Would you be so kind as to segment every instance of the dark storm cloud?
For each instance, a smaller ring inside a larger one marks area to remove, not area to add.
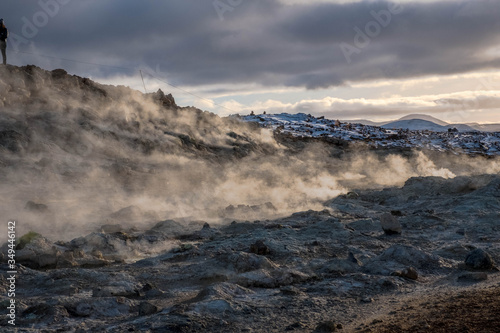
[[[36,34],[17,43],[21,51],[33,51],[68,58],[123,67],[160,69],[169,79],[179,84],[244,83],[254,82],[265,85],[281,85],[314,88],[341,85],[348,81],[359,81],[383,78],[401,78],[432,74],[446,74],[500,67],[500,58],[494,54],[486,55],[485,50],[500,44],[500,1],[451,1],[424,3],[400,3],[401,8],[384,1],[355,2],[342,4],[313,2],[301,5],[287,5],[275,0],[262,1],[194,0],[153,1],[113,0],[106,1],[50,0],[33,1],[21,0],[0,5],[1,12],[12,32],[25,38],[28,24],[43,23],[41,12],[51,12],[45,25],[36,28]],[[62,65],[70,71],[94,71],[88,67],[59,61],[57,65]],[[99,73],[112,74],[120,69],[99,68]],[[226,5],[217,12],[214,3]],[[380,23],[375,19],[374,13],[381,13]],[[392,8],[391,18],[382,16]],[[23,53],[20,59],[33,59]]]

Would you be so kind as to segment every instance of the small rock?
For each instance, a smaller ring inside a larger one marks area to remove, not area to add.
[[[93,310],[92,311],[92,307],[89,303],[85,302],[82,302],[77,304],[72,314],[76,316],[83,317],[87,317],[91,315]]]
[[[307,328],[307,325],[302,322],[298,321],[300,322],[296,322],[290,325],[285,328],[285,331],[291,331],[299,329],[303,330],[303,329]]]
[[[346,194],[346,198],[349,199],[355,199],[359,198],[359,194],[355,192],[349,192]]]
[[[210,239],[220,233],[217,229],[212,228],[207,222],[205,222],[201,230],[195,233],[199,238],[204,239]]]
[[[132,288],[125,285],[123,286],[105,286],[97,287],[97,288],[93,290],[92,295],[94,297],[118,297],[122,296],[129,297],[134,297],[139,296],[139,292],[136,290]]]
[[[384,213],[384,214],[380,216],[380,221],[382,228],[387,235],[392,235],[401,234],[402,230],[402,229],[401,225],[399,221],[396,217],[389,213]]]
[[[422,320],[417,323],[416,328],[421,329],[429,330],[432,327],[429,324],[426,320]]]
[[[398,276],[412,280],[417,280],[418,278],[418,273],[416,269],[412,267],[408,267],[401,271],[397,271],[393,273],[393,275]]]
[[[359,266],[361,266],[361,262],[356,258],[352,252],[349,252],[348,256],[348,260],[353,263],[354,263]]]
[[[60,78],[64,77],[68,74],[66,70],[62,69],[55,69],[51,71],[51,74],[53,78]]]
[[[103,255],[102,252],[96,249],[93,249],[91,253],[91,255],[98,259],[103,259]]]
[[[465,260],[465,264],[470,268],[480,270],[489,270],[494,268],[494,262],[491,256],[485,251],[481,249],[476,249],[470,252],[469,252]]]
[[[158,311],[158,307],[148,302],[142,302],[139,304],[139,308],[138,311],[140,316],[145,316],[153,314],[157,312]]]
[[[381,290],[386,291],[398,290],[398,285],[391,279],[387,278],[384,278],[380,279],[376,282],[379,286]]]
[[[339,329],[341,329],[344,327],[340,324],[338,324],[332,321],[326,321],[318,324],[314,331],[316,333],[324,333],[335,332]]]
[[[173,253],[180,253],[188,251],[193,249],[194,248],[193,244],[188,243],[184,243],[177,247],[172,250]]]
[[[391,210],[391,214],[394,216],[403,216],[403,213],[399,210]]]
[[[155,289],[155,286],[149,283],[145,283],[143,286],[143,289],[142,287],[141,291],[146,292],[147,292],[151,290]]]
[[[267,255],[271,252],[269,248],[262,240],[258,240],[257,242],[250,246],[250,253],[254,253],[260,255]]]

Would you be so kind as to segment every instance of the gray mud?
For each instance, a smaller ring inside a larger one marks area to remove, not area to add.
[[[18,252],[19,267],[18,290],[19,331],[195,332],[311,332],[317,329],[354,331],[375,325],[371,319],[421,298],[448,292],[500,286],[500,278],[495,263],[500,260],[499,210],[500,177],[492,175],[448,179],[433,177],[409,179],[403,187],[372,191],[351,192],[325,203],[325,210],[299,212],[281,219],[239,222],[213,227],[200,221],[189,225],[170,220],[157,223],[147,230],[124,230],[117,226],[107,226],[109,233],[98,232],[67,242],[51,242],[41,236],[36,237]],[[475,267],[465,259],[476,248],[491,259],[491,266]],[[389,213],[401,226],[401,233],[386,233],[381,226],[381,217]],[[2,288],[6,289],[6,281],[2,278]]]

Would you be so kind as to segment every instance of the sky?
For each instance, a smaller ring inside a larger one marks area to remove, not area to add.
[[[180,106],[192,105],[225,116],[231,114],[301,112],[342,120],[367,119],[377,121],[389,120],[416,113],[427,114],[452,123],[476,122],[500,124],[500,0],[374,1],[326,0],[49,0],[1,1],[0,14],[10,32],[8,43],[8,62],[14,65],[34,64],[45,69],[65,68],[71,74],[88,77],[105,84],[124,85],[141,91],[152,92],[160,89],[173,95]]]

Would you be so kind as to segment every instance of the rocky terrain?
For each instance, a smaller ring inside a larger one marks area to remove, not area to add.
[[[442,152],[451,152],[457,154],[494,156],[500,155],[500,132],[460,131],[456,128],[440,126],[440,131],[423,128],[419,130],[398,129],[396,122],[381,127],[366,125],[358,123],[343,123],[337,120],[324,119],[323,117],[317,118],[311,115],[301,114],[291,114],[265,115],[251,115],[243,117],[245,121],[258,123],[265,127],[272,128],[282,133],[298,137],[309,137],[337,139],[357,144],[362,143],[374,148],[427,149]],[[429,123],[438,126],[430,122],[419,121],[425,125]],[[396,127],[391,128],[391,124]]]
[[[260,115],[267,128],[238,117],[221,118],[194,108],[177,106],[172,96],[159,92],[147,95],[122,87],[105,86],[58,70],[49,72],[33,66],[0,68],[0,156],[2,211],[6,231],[8,219],[16,220],[16,327],[8,324],[7,274],[0,277],[0,332],[449,332],[497,332],[500,328],[500,277],[497,266],[500,259],[500,169],[495,153],[433,149],[426,146],[372,145],[369,140],[330,135],[298,135],[297,126],[317,132],[316,123],[331,127],[330,133],[349,131],[360,126],[330,123],[303,115],[293,116],[314,126],[270,124]],[[7,243],[2,248],[2,271],[7,272]],[[380,129],[381,141],[391,142],[390,135]]]
[[[300,212],[280,219],[239,222],[217,227],[202,222],[185,224],[171,220],[161,221],[146,230],[123,229],[118,226],[104,226],[102,230],[67,242],[52,242],[40,235],[34,235],[29,242],[17,251],[19,266],[18,294],[21,331],[38,331],[42,329],[69,331],[231,332],[336,331],[397,331],[429,331],[435,317],[416,310],[413,321],[402,315],[424,303],[427,309],[439,308],[441,301],[434,307],[435,297],[456,297],[448,303],[455,306],[468,299],[498,295],[500,279],[495,263],[500,257],[500,237],[498,221],[500,182],[499,176],[478,176],[445,180],[441,178],[411,178],[403,187],[377,191],[350,192],[325,203],[325,210]],[[500,327],[500,318],[495,315],[486,316],[491,306],[487,301],[480,307],[461,308],[460,329],[467,327],[469,332],[493,332]],[[468,315],[478,317],[470,322],[466,321]],[[498,298],[491,296],[491,301],[498,306]]]

